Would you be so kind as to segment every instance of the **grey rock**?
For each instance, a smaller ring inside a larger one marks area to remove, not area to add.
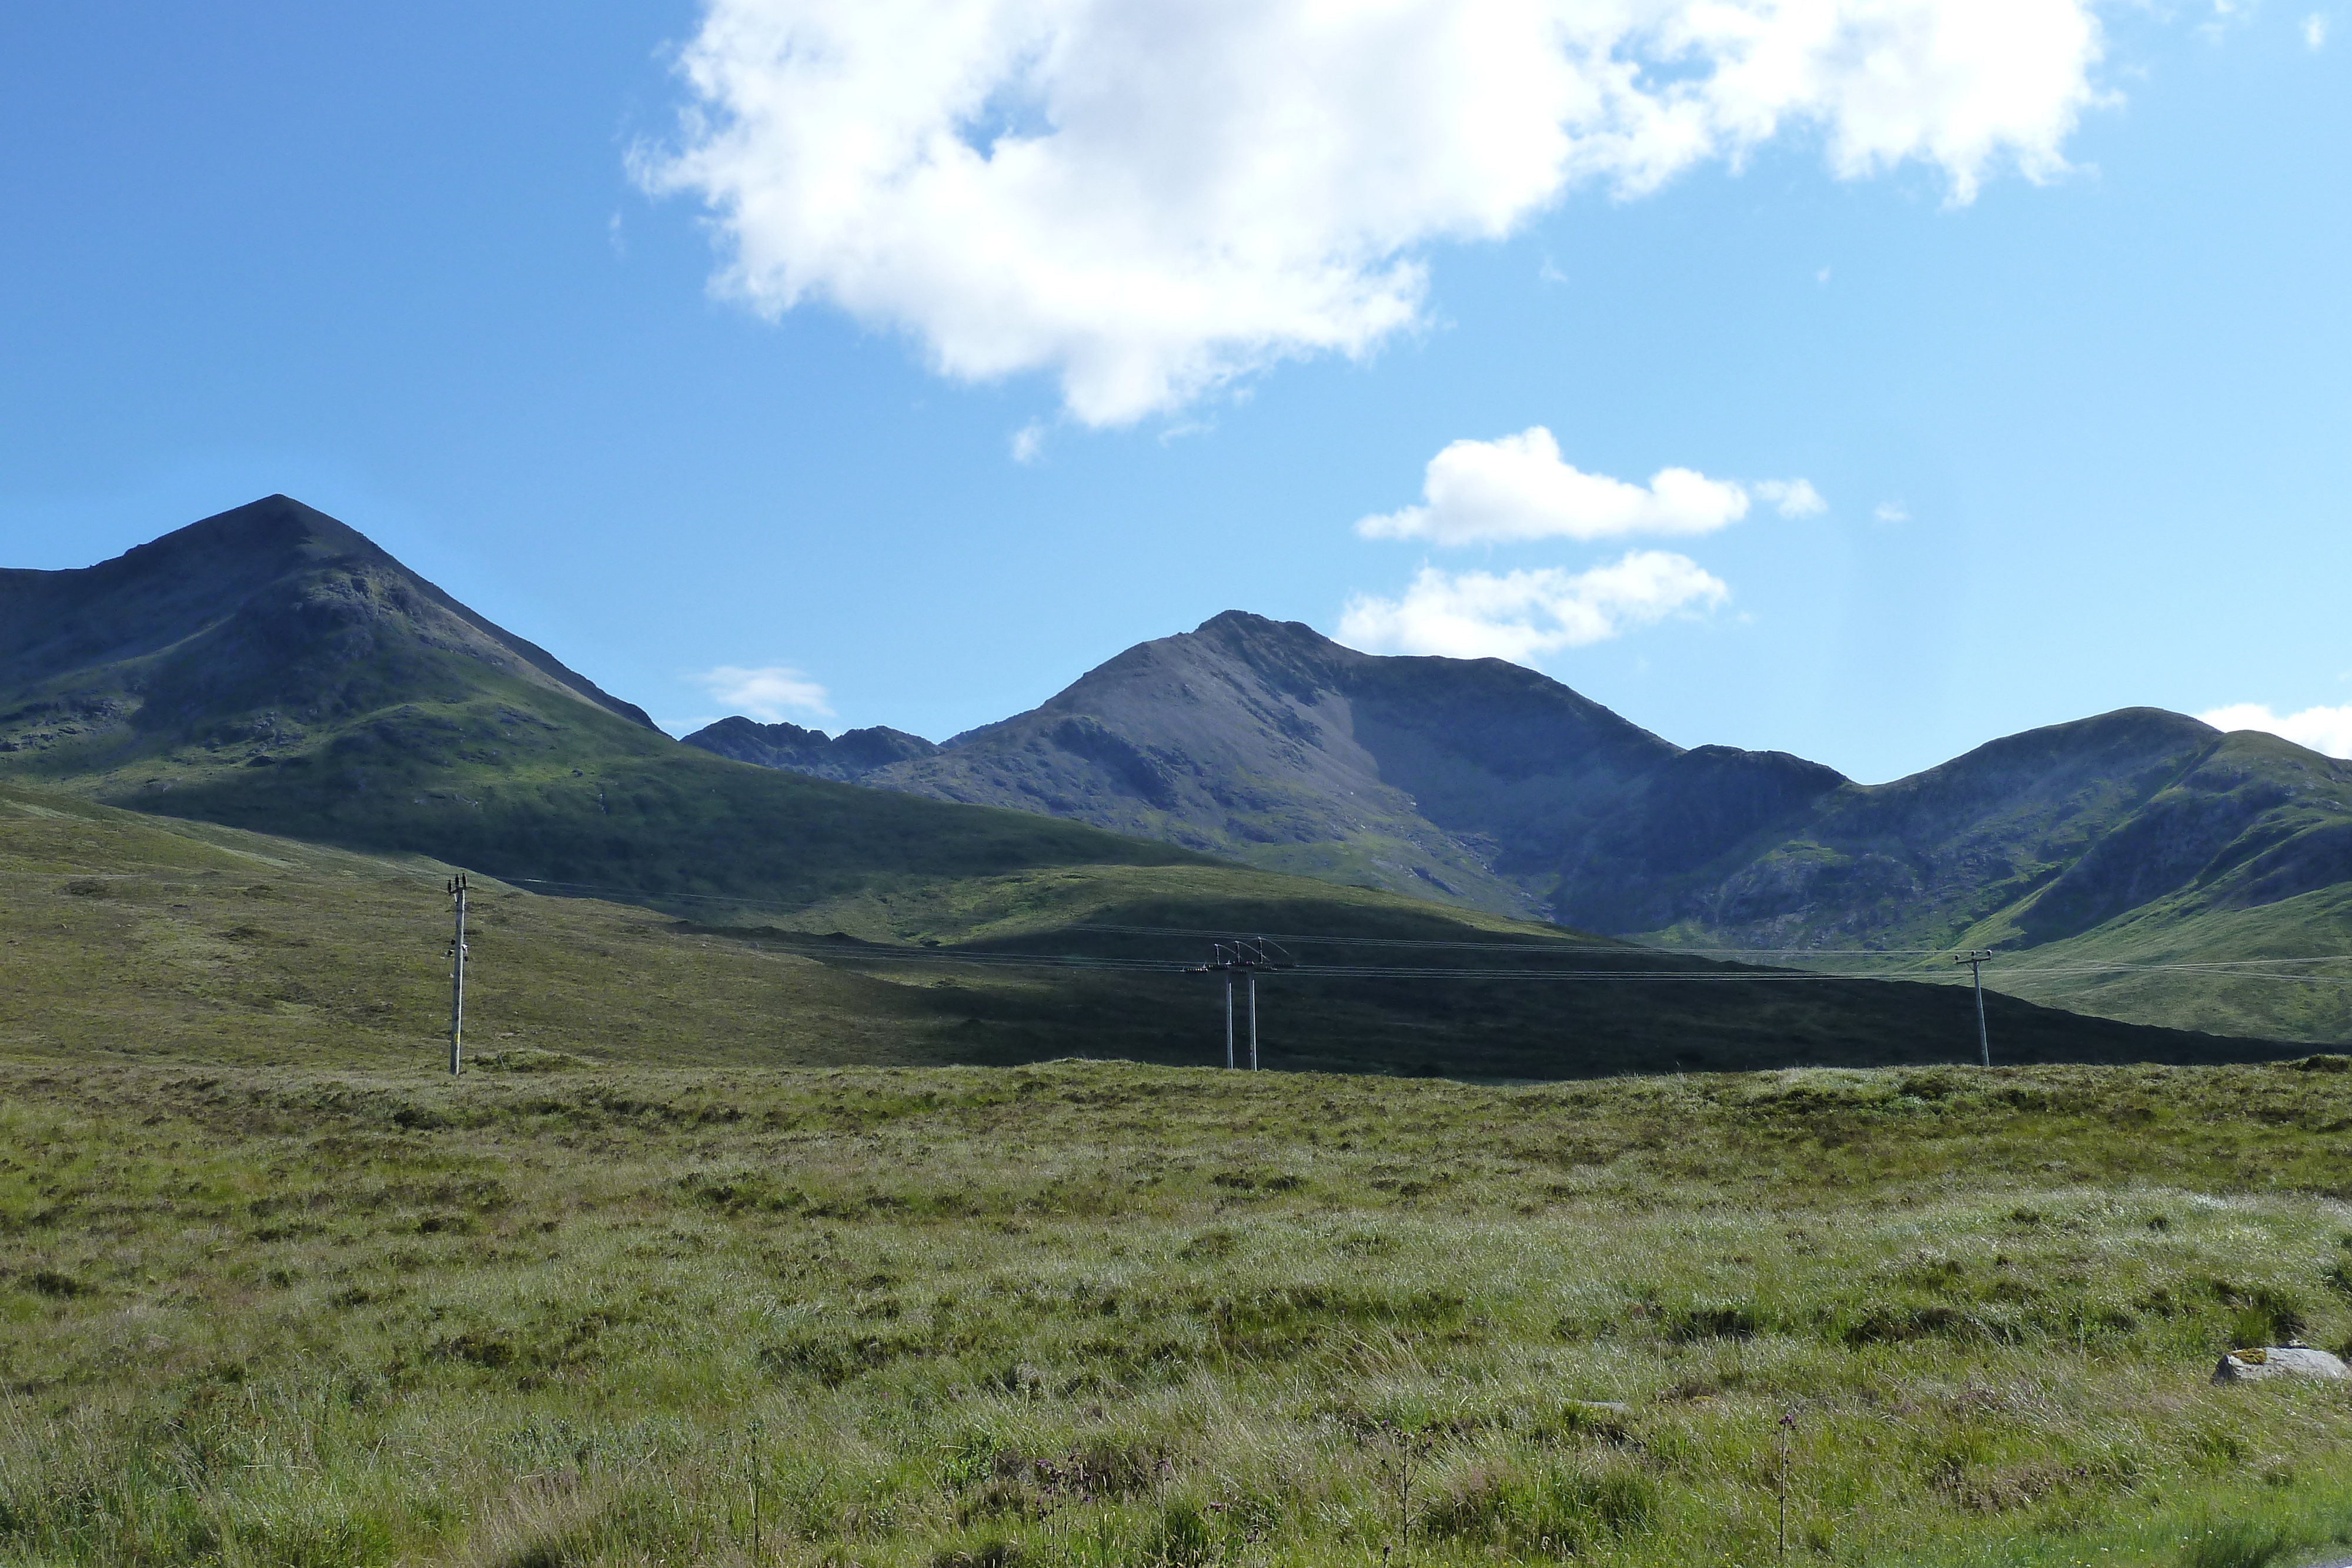
[[[884,727],[852,730],[836,737],[786,723],[763,725],[736,715],[684,737],[684,743],[740,761],[844,782],[856,781],[893,764],[935,754],[940,748],[923,737]]]
[[[2301,1346],[2247,1348],[2228,1353],[2220,1360],[2211,1380],[2219,1384],[2293,1376],[2311,1377],[2342,1381],[2352,1375],[2342,1360],[2329,1352]]]

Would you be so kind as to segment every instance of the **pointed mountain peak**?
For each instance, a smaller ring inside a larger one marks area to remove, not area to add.
[[[289,496],[276,494],[202,519],[92,567],[61,571],[0,571],[0,690],[32,691],[54,681],[120,691],[121,713],[140,710],[152,727],[167,709],[156,694],[186,687],[171,711],[174,727],[209,721],[225,704],[311,708],[329,700],[313,692],[298,699],[290,682],[341,690],[328,706],[384,696],[385,670],[399,664],[404,680],[437,685],[416,661],[455,656],[555,688],[649,729],[655,727],[642,710],[606,693],[536,645],[505,631],[415,573],[358,530]]]
[[[1305,622],[1277,621],[1245,611],[1228,610],[1202,622],[1191,635],[1242,645],[1276,646],[1294,651],[1319,653],[1339,651],[1342,647]]]
[[[202,559],[208,577],[226,570],[237,572],[281,570],[303,562],[354,557],[397,569],[398,563],[359,531],[323,512],[284,494],[275,494],[199,520],[138,547],[93,570],[123,568],[152,570],[160,563]]]

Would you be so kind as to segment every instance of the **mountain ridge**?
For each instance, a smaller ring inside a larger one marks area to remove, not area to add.
[[[1542,674],[1500,661],[1367,655],[1303,626],[1227,611],[1196,629],[1125,650],[1034,709],[846,777],[870,787],[1060,815],[1284,870],[1649,942],[1781,953],[1990,946],[2008,953],[2103,937],[2120,921],[2224,916],[2352,883],[2352,766],[2255,732],[2224,733],[2158,707],[2127,708],[2000,737],[1912,777],[1870,786],[1788,753],[1674,745]],[[2352,950],[2352,926],[2327,915],[2305,946],[2316,952]]]
[[[373,852],[425,852],[497,874],[616,887],[646,896],[811,902],[910,878],[986,874],[1045,865],[1186,862],[1198,858],[1178,849],[1032,815],[981,811],[735,765],[671,740],[635,706],[606,694],[548,653],[463,606],[341,522],[280,495],[209,517],[90,569],[0,575],[0,772],[112,804]]]
[[[1282,930],[1282,908],[1379,922],[1393,892],[1458,906],[1428,917],[1457,925],[1535,912],[1680,923],[1643,936],[1686,946],[2106,944],[2100,952],[2173,952],[2189,934],[2216,950],[2270,952],[2352,922],[2330,879],[2352,846],[2351,770],[2265,737],[2221,737],[2177,716],[2127,713],[1999,742],[1915,780],[1866,788],[1790,755],[1675,746],[1544,676],[1501,662],[1379,657],[1342,648],[1304,626],[1236,613],[1128,651],[1042,708],[933,747],[913,736],[767,734],[851,771],[918,788],[871,789],[731,760],[670,739],[548,653],[464,608],[342,524],[283,497],[267,497],[90,569],[0,576],[0,776],[95,801],[373,852],[421,853],[538,887],[612,892],[706,922],[818,921],[912,943],[945,936],[978,901],[1034,907],[1066,883],[1196,867],[1184,918],[1128,923]],[[1755,1001],[1712,987],[1678,1025],[1745,1051],[1837,1036],[1859,1050],[1884,1006],[1831,983],[1782,1042]],[[1413,1032],[1465,1028],[1469,1015],[1402,986],[1366,1015]],[[2316,987],[2289,1030],[2305,1039],[2352,1034]],[[1512,1040],[1541,1036],[1544,1009],[1516,1002],[1489,1015]],[[2200,1017],[2216,1033],[2275,1035],[2273,1018],[2223,1009]],[[1298,873],[1381,891],[1338,903]],[[2167,1004],[2150,989],[2126,1003],[2146,1014]],[[1094,810],[1118,831],[1067,819]]]

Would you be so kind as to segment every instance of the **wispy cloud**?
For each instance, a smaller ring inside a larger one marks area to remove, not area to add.
[[[2101,100],[2096,0],[1656,0],[1638,5],[1261,0],[1246,5],[1073,4],[1068,0],[708,0],[679,67],[693,97],[672,149],[636,149],[631,165],[645,188],[700,197],[728,253],[719,287],[772,316],[815,300],[913,335],[941,374],[979,381],[1041,369],[1058,377],[1067,411],[1085,424],[1113,425],[1171,411],[1288,357],[1362,354],[1425,320],[1426,255],[1433,242],[1505,237],[1581,184],[1638,196],[1708,161],[1733,162],[1787,132],[1816,142],[1839,177],[1858,178],[1913,162],[1939,171],[1957,203],[2005,167],[2039,180],[2064,170],[2063,146],[2084,110]]]
[[[1042,423],[1033,422],[1018,430],[1012,438],[1010,446],[1011,455],[1015,463],[1024,465],[1034,465],[1042,458],[1045,431]]]
[[[689,677],[733,711],[767,723],[782,722],[789,713],[827,717],[833,716],[826,689],[800,670],[783,666],[744,667],[719,666]]]
[[[1677,613],[1718,606],[1730,598],[1727,586],[1681,554],[1638,550],[1608,566],[1577,573],[1559,569],[1453,574],[1425,566],[1400,599],[1353,596],[1343,612],[1338,640],[1364,651],[1500,658],[1522,663],[1561,649],[1589,645]]]
[[[2315,13],[2305,17],[2302,25],[2302,34],[2307,48],[2315,53],[2323,47],[2328,36],[2330,25],[2329,18],[2322,13]]]
[[[1563,538],[1586,541],[1640,534],[1688,536],[1714,532],[1745,517],[1751,504],[1751,488],[1681,467],[1664,468],[1643,486],[1580,470],[1564,461],[1554,435],[1541,425],[1492,441],[1465,439],[1453,442],[1433,457],[1424,469],[1423,504],[1360,519],[1356,529],[1366,538],[1430,540],[1444,547]],[[1801,478],[1755,484],[1752,494],[1790,517],[1815,514],[1826,506],[1811,484]]]
[[[1751,488],[1757,497],[1771,505],[1784,517],[1817,516],[1828,511],[1827,502],[1808,480],[1798,478],[1790,480],[1768,480],[1756,482]]]
[[[2198,714],[2200,720],[2226,731],[2254,730],[2271,733],[2331,757],[2352,758],[2352,706],[2311,707],[2282,716],[2262,704],[2238,704]]]
[[[1910,520],[1910,513],[1906,505],[1897,501],[1885,501],[1874,508],[1873,516],[1880,522],[1891,525],[1902,524]]]

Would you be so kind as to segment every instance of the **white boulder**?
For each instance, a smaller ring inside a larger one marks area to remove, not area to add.
[[[2215,1383],[2253,1381],[2284,1376],[2301,1376],[2341,1380],[2352,1376],[2344,1361],[2329,1352],[2301,1346],[2244,1348],[2228,1353],[2221,1360],[2212,1376]]]

